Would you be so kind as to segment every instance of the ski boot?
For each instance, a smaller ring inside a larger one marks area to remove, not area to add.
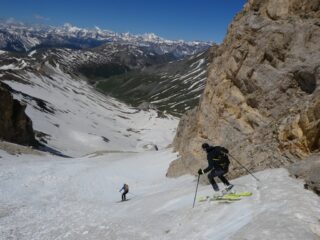
[[[225,194],[229,193],[234,186],[235,185],[229,184],[223,191],[222,189],[222,193]]]

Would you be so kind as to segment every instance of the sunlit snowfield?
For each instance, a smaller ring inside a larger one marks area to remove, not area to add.
[[[196,183],[194,177],[186,176],[175,179],[167,179],[165,175],[168,165],[177,156],[168,150],[135,153],[114,153],[99,155],[90,155],[82,158],[64,159],[59,157],[23,155],[13,156],[1,151],[0,186],[0,239],[151,239],[318,239],[320,232],[319,222],[320,210],[319,196],[303,189],[303,183],[289,177],[285,169],[267,170],[256,174],[263,181],[259,184],[249,176],[233,180],[236,189],[252,191],[252,196],[233,203],[197,202],[194,209],[192,205]],[[119,202],[121,198],[119,191],[124,182],[130,185],[129,201]],[[211,195],[212,191],[210,186],[200,186],[198,196]]]
[[[169,115],[164,118],[158,117],[158,113],[154,110],[148,111],[141,111],[126,105],[112,98],[106,96],[95,91],[92,86],[79,79],[75,79],[71,76],[63,72],[58,65],[54,67],[47,62],[43,68],[47,74],[41,75],[31,72],[17,71],[15,75],[28,83],[12,81],[3,81],[17,91],[14,95],[15,98],[27,104],[26,112],[33,122],[33,126],[35,130],[48,134],[45,138],[48,146],[68,156],[77,157],[93,152],[102,151],[142,151],[152,148],[156,145],[161,149],[166,147],[171,141],[174,135],[179,120]],[[39,98],[42,102],[39,105]]]

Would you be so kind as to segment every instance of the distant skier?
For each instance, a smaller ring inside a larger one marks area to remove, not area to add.
[[[119,192],[123,191],[122,196],[122,201],[126,201],[127,199],[126,200],[126,195],[129,191],[129,186],[125,183],[121,189],[120,188]]]
[[[217,184],[213,178],[218,177],[226,186],[226,190],[229,191],[233,186],[224,176],[227,172],[228,174],[229,166],[230,162],[227,154],[228,154],[229,151],[225,148],[220,146],[209,146],[209,144],[205,143],[203,144],[202,145],[202,149],[207,152],[208,167],[204,169],[199,168],[198,173],[200,175],[206,173],[210,171],[212,171],[208,174],[208,178],[215,192],[219,191],[219,188]]]

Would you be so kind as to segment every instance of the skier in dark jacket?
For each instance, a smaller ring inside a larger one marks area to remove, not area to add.
[[[209,146],[209,144],[205,143],[203,144],[202,145],[202,149],[207,152],[208,167],[204,169],[199,169],[198,172],[199,175],[206,173],[210,171],[212,171],[208,174],[208,178],[214,190],[215,191],[219,191],[219,188],[217,184],[213,178],[218,177],[226,186],[226,191],[230,190],[233,186],[224,176],[228,171],[229,166],[230,162],[227,155],[229,151],[225,148],[220,146]]]
[[[129,186],[125,183],[121,189],[120,188],[119,192],[123,191],[122,196],[122,201],[126,201],[127,199],[126,200],[126,195],[129,191]]]

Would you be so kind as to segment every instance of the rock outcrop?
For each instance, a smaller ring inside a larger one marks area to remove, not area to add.
[[[206,158],[200,147],[203,142],[226,146],[236,158],[249,169],[256,170],[286,166],[301,159],[308,157],[311,153],[319,151],[320,147],[320,10],[320,0],[249,0],[242,11],[236,16],[229,27],[227,35],[218,50],[217,56],[209,67],[207,83],[198,107],[190,111],[181,119],[173,145],[180,154],[182,158],[173,162],[169,168],[167,176],[177,176],[187,173],[195,174],[198,167],[206,165]],[[235,162],[231,167],[230,176],[234,177],[246,173]]]
[[[319,195],[320,195],[320,157],[316,155],[315,156],[311,156],[307,159],[304,162],[300,161],[294,164],[289,167],[289,171],[291,175],[297,178],[306,180],[305,181],[305,188],[308,189],[312,190]]]
[[[26,106],[22,105],[18,100],[14,100],[9,90],[9,87],[5,84],[0,82],[0,139],[10,142],[16,143],[24,145],[28,145],[35,146],[37,142],[36,142],[33,130],[32,123],[29,117],[26,115],[25,110]]]

